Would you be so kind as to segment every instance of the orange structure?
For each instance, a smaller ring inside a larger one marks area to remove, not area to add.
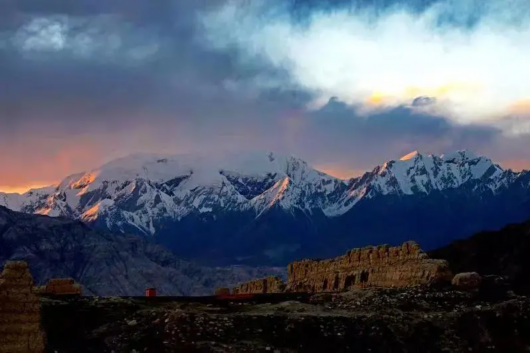
[[[82,289],[80,285],[76,283],[73,279],[69,278],[55,278],[49,280],[45,285],[36,287],[34,289],[35,293],[39,294],[50,295],[82,295]]]

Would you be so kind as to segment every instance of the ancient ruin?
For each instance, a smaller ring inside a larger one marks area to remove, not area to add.
[[[271,276],[269,277],[255,280],[241,284],[233,288],[232,293],[235,294],[248,294],[271,293],[281,293],[285,291],[285,284],[279,277],[275,276]]]
[[[33,280],[26,262],[7,262],[2,273],[0,275],[0,353],[37,353],[44,352],[44,336],[41,330],[41,320],[40,303],[39,299],[33,292]]]
[[[366,247],[362,249],[354,249],[337,258],[319,261],[307,260],[292,263],[288,267],[288,278],[287,289],[294,292],[303,291],[314,292],[337,291],[346,290],[352,288],[377,287],[403,287],[417,285],[423,285],[440,282],[451,282],[452,275],[446,260],[437,260],[429,259],[416,242],[406,242],[402,246],[392,247],[386,245]]]
[[[69,278],[54,278],[56,279],[51,279],[43,286],[34,287],[37,294],[56,295],[82,295],[82,290],[80,285],[76,283],[73,279]]]
[[[265,279],[248,282],[237,287],[237,293],[265,293],[280,292],[279,288],[284,288],[288,292],[336,292],[355,288],[378,287],[402,287],[440,283],[451,283],[452,275],[446,260],[429,259],[416,242],[406,242],[402,246],[392,247],[387,245],[373,246],[348,251],[345,255],[333,259],[321,260],[304,260],[291,263],[288,267],[288,278],[286,286],[279,279],[272,285]]]

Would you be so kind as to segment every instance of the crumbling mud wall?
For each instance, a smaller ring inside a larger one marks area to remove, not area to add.
[[[280,293],[284,292],[285,288],[285,284],[279,277],[275,276],[271,276],[266,278],[250,281],[239,285],[233,288],[232,293],[235,294],[249,294],[272,293]]]
[[[41,330],[41,323],[40,300],[32,291],[34,283],[26,262],[7,262],[2,273],[0,275],[0,353],[40,353],[44,352],[44,336]]]
[[[287,291],[296,292],[329,292],[368,287],[402,287],[418,285],[424,285],[451,281],[452,277],[447,261],[430,259],[415,242],[406,242],[402,246],[392,247],[385,245],[366,247],[362,249],[354,249],[337,258],[317,261],[311,260],[305,260],[292,263],[288,266],[288,274]]]
[[[56,278],[54,279],[50,279],[45,285],[36,287],[34,289],[37,294],[62,295],[82,295],[82,290],[80,285],[75,283],[74,279],[68,278]]]
[[[356,288],[377,287],[387,288],[392,287],[403,287],[444,283],[451,283],[453,276],[449,268],[447,261],[431,259],[421,249],[417,243],[410,241],[394,248],[387,245],[371,246],[360,249],[354,249],[337,258],[322,260],[304,260],[291,263],[288,267],[288,279],[286,284],[278,277],[270,277],[244,283],[232,289],[234,294],[295,292],[327,292],[342,291]]]

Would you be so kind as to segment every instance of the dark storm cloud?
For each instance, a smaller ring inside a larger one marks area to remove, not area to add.
[[[296,85],[288,70],[271,66],[258,58],[242,61],[237,48],[217,52],[204,45],[196,15],[200,11],[221,5],[219,1],[128,0],[90,1],[69,1],[5,0],[0,3],[0,151],[0,164],[5,171],[0,178],[0,185],[29,184],[33,181],[51,182],[80,169],[88,169],[112,157],[138,151],[190,152],[229,149],[266,149],[298,155],[317,165],[323,164],[346,165],[359,169],[367,168],[415,148],[437,153],[456,148],[468,148],[487,151],[486,145],[508,145],[501,132],[493,128],[475,125],[460,126],[443,117],[418,111],[413,107],[400,107],[369,113],[336,100],[313,112],[305,108],[317,94]]]
[[[311,133],[304,137],[306,142],[303,149],[311,150],[311,155],[317,160],[332,162],[338,164],[347,161],[361,169],[370,168],[387,159],[396,158],[413,150],[417,150],[427,153],[441,154],[445,151],[460,149],[469,149],[482,153],[490,154],[493,149],[499,148],[499,140],[505,143],[501,130],[490,126],[482,125],[459,125],[442,116],[427,113],[417,109],[413,106],[400,106],[393,108],[366,113],[359,107],[349,106],[336,99],[331,99],[323,108],[310,114],[307,118]]]
[[[203,113],[201,119],[209,120],[209,108],[217,112],[236,109],[238,103],[244,104],[262,93],[252,89],[252,80],[265,76],[269,79],[279,79],[281,72],[263,66],[258,63],[239,65],[232,53],[214,53],[196,44],[194,12],[206,6],[211,6],[211,2],[189,2],[161,1],[152,6],[148,1],[136,0],[131,2],[111,1],[103,5],[89,6],[89,2],[76,2],[56,1],[44,7],[33,1],[13,2],[8,7],[12,15],[26,20],[5,31],[9,36],[2,54],[7,58],[0,67],[4,91],[2,96],[3,118],[22,124],[41,118],[35,111],[52,112],[56,119],[68,122],[73,114],[89,116],[93,125],[115,119],[118,124],[134,118],[122,117],[132,110],[155,109],[154,119],[161,110],[174,114],[176,119],[184,119]],[[22,101],[31,102],[29,106]]]

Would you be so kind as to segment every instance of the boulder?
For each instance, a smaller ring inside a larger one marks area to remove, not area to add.
[[[482,277],[478,273],[474,272],[468,272],[464,273],[460,273],[454,276],[452,283],[457,289],[462,290],[478,290],[480,287],[482,281]]]

